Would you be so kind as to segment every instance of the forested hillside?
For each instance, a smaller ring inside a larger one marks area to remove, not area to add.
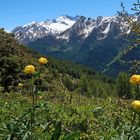
[[[112,79],[105,76],[100,73],[96,72],[93,70],[86,68],[82,66],[71,63],[70,62],[60,61],[56,59],[49,57],[48,56],[48,61],[47,65],[42,67],[38,63],[38,58],[42,56],[28,49],[24,46],[17,43],[18,42],[14,39],[13,39],[12,35],[7,33],[2,30],[0,30],[1,45],[0,46],[0,55],[1,59],[0,61],[1,69],[0,67],[1,86],[5,88],[3,89],[7,92],[14,90],[18,84],[22,82],[26,84],[27,79],[28,79],[27,75],[23,73],[23,70],[25,66],[30,64],[34,65],[37,71],[41,69],[44,73],[41,80],[45,82],[44,83],[41,88],[42,90],[49,91],[47,90],[53,91],[58,90],[63,91],[64,89],[62,88],[63,84],[65,89],[72,91],[79,91],[80,93],[81,86],[85,86],[81,92],[86,95],[105,96],[109,94],[110,93],[106,90],[109,90],[114,87],[114,82]],[[96,87],[96,91],[95,89],[92,90],[93,87]],[[96,92],[98,91],[99,93]],[[105,92],[100,92],[103,91]]]

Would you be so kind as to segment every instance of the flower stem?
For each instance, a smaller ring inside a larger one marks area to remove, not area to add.
[[[31,90],[32,103],[31,114],[31,136],[34,132],[34,130],[35,124],[34,126],[35,114],[35,99],[34,88],[33,79],[33,75],[30,80]]]
[[[135,120],[136,116],[136,112],[135,111],[131,122],[132,127],[131,125],[130,134],[131,134]],[[129,134],[128,139],[129,140],[131,135],[130,136]]]
[[[138,124],[139,128],[140,126],[140,111],[138,114],[139,119]]]
[[[35,113],[35,96],[33,92],[32,94],[32,124],[33,122],[32,128],[34,132],[34,125]]]
[[[137,95],[136,99],[139,99],[140,97],[139,84],[137,84]]]

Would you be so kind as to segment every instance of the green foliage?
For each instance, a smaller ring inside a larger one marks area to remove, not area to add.
[[[16,93],[18,94],[12,93],[14,94],[0,94],[1,99],[0,100],[0,105],[4,107],[0,109],[0,139],[6,139],[10,138],[17,139],[37,139],[41,140],[45,139],[49,140],[53,139],[64,140],[74,140],[83,139],[81,140],[90,139],[121,139],[128,139],[129,136],[131,140],[132,139],[139,139],[139,118],[138,114],[135,118],[135,121],[132,125],[133,112],[130,108],[130,101],[121,100],[116,98],[107,98],[105,99],[82,96],[76,95],[78,94],[73,94],[73,99],[71,104],[62,104],[61,100],[57,97],[49,99],[53,95],[47,95],[44,93],[39,93],[42,98],[38,98],[38,106],[36,106],[35,117],[35,128],[33,133],[31,130],[30,123],[31,119],[30,117],[31,109],[30,111],[31,101],[31,97],[23,95]],[[45,100],[46,98],[51,100],[47,101]],[[67,98],[64,93],[64,98]]]
[[[80,137],[80,133],[78,132],[74,132],[70,134],[63,138],[62,140],[74,140],[79,138]]]
[[[75,89],[75,85],[73,81],[68,77],[64,77],[63,79],[63,83],[66,88],[70,91],[73,91]]]
[[[121,97],[129,99],[133,97],[132,92],[132,88],[131,84],[129,80],[130,79],[129,75],[123,72],[121,73],[119,73],[119,74],[116,81],[116,88],[118,96]]]
[[[84,75],[81,79],[80,83],[79,84],[79,89],[82,95],[86,95],[86,93],[87,93],[89,89],[88,88],[88,82],[86,77]]]
[[[22,63],[23,65],[23,61],[16,56],[11,56],[13,57],[2,57],[0,61],[1,68],[0,69],[0,74],[1,80],[0,82],[3,87],[4,87],[4,92],[6,92],[10,91],[9,87],[11,86],[14,87],[12,86],[17,85],[19,78],[20,80],[21,74],[20,74]]]
[[[58,140],[61,134],[61,122],[59,122],[56,126],[52,136],[51,140]]]

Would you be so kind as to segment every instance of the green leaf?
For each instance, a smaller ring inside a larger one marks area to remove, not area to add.
[[[6,126],[7,128],[10,132],[13,131],[13,126],[9,123],[7,123]]]
[[[25,133],[22,139],[23,140],[28,140],[30,135],[31,135],[31,132],[26,132],[28,133]]]
[[[72,140],[79,139],[80,135],[80,133],[78,132],[74,132],[70,134],[63,138],[63,140]]]
[[[52,136],[51,140],[58,140],[61,134],[61,122],[59,122],[56,126]]]

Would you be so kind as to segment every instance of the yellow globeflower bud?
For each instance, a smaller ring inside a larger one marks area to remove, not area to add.
[[[135,84],[140,84],[140,75],[132,75],[130,79],[130,83]]]
[[[24,70],[25,73],[29,74],[33,74],[35,71],[35,67],[32,65],[27,65]]]
[[[46,58],[42,57],[38,59],[39,64],[42,64],[43,65],[47,63],[48,61]]]
[[[136,111],[140,111],[140,101],[138,100],[136,100],[131,103],[132,108]]]
[[[19,83],[18,85],[19,87],[23,87],[23,83]]]

